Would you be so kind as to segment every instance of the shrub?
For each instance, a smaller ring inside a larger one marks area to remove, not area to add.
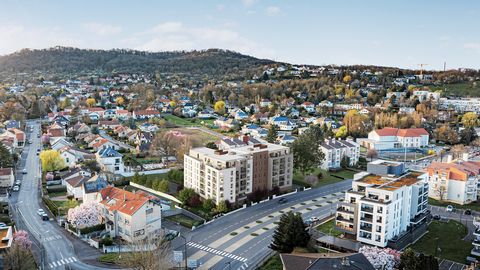
[[[235,236],[239,234],[236,232],[231,232],[230,234],[231,236]]]
[[[106,236],[108,237],[102,238],[99,242],[100,246],[109,246],[113,245],[113,241],[110,237]]]
[[[97,224],[99,225],[90,226],[92,227],[87,227],[80,229],[79,230],[81,234],[87,234],[98,231],[101,231],[105,229],[105,224]]]
[[[57,216],[58,214],[58,208],[53,201],[48,198],[49,197],[44,196],[43,195],[42,200],[46,206],[54,216]]]
[[[256,233],[250,233],[252,234],[250,235],[255,237],[259,235]]]

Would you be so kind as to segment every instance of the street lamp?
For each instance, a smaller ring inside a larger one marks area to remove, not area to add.
[[[184,257],[185,265],[185,269],[188,269],[187,262],[187,240],[183,235],[179,234],[178,236],[182,238],[184,241]]]

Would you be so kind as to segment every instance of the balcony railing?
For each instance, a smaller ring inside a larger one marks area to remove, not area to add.
[[[360,226],[360,229],[365,231],[372,232],[372,227],[370,226]]]
[[[372,213],[373,213],[373,208],[363,207],[361,207],[361,211]]]
[[[370,217],[364,217],[366,216],[359,218],[363,221],[370,222],[370,223],[374,220]]]

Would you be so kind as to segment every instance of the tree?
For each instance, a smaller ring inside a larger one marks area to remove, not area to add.
[[[209,212],[216,207],[215,206],[215,205],[212,199],[209,198],[209,199],[204,200],[203,203],[203,209]]]
[[[66,167],[64,159],[63,159],[58,151],[54,150],[45,150],[40,153],[39,157],[41,161],[43,171],[46,172],[50,171],[54,171],[62,169]]]
[[[173,262],[172,253],[169,246],[170,242],[165,240],[164,235],[149,235],[144,239],[134,241],[128,246],[132,252],[126,252],[122,254],[117,263],[122,266],[129,269],[142,270],[165,269],[170,269],[173,267],[172,260]]]
[[[216,208],[216,212],[220,213],[224,213],[228,212],[229,207],[228,209],[227,201],[223,201],[219,202]]]
[[[454,159],[459,158],[466,152],[466,149],[464,145],[462,144],[457,144],[452,147],[450,152],[451,152]]]
[[[350,166],[350,158],[348,156],[344,155],[342,159],[341,158],[340,166],[345,169],[346,168]]]
[[[400,262],[399,269],[402,270],[415,270],[420,269],[419,266],[415,253],[411,248],[407,248],[401,255],[400,258]]]
[[[310,186],[314,186],[318,184],[318,177],[314,175],[310,175],[305,177],[305,182],[309,184]]]
[[[347,75],[343,77],[343,82],[345,83],[349,83],[351,80],[352,79],[350,75]]]
[[[156,189],[158,191],[166,193],[169,191],[169,181],[164,179],[164,180],[159,181]]]
[[[397,267],[400,262],[400,258],[401,252],[388,248],[382,248],[376,247],[364,246],[359,249],[359,253],[363,254],[372,265],[376,269],[393,270]]]
[[[115,99],[117,105],[122,106],[124,105],[125,101],[125,99],[124,98],[120,96],[121,97],[117,97],[116,100]]]
[[[187,188],[185,188],[181,190],[178,195],[179,200],[181,201],[183,205],[186,205],[193,196],[195,195],[195,191],[193,189]]]
[[[294,213],[290,211],[288,213],[284,213],[280,218],[279,224],[275,230],[270,248],[281,253],[291,253],[295,247],[306,247],[310,239],[310,235],[306,230],[307,227],[303,221],[300,213]]]
[[[95,106],[96,102],[97,103],[95,99],[93,98],[88,98],[86,101],[86,103],[88,107],[92,107]]]
[[[216,112],[221,115],[225,114],[225,102],[220,100],[221,101],[217,101],[214,105],[214,109],[215,111]]]
[[[337,131],[335,134],[335,137],[338,138],[343,138],[347,137],[347,133],[348,134],[346,126],[341,126]]]
[[[474,127],[478,126],[478,121],[479,123],[478,116],[475,112],[466,112],[462,117],[462,122],[464,126],[464,127],[468,128],[470,127]]]
[[[14,164],[13,157],[12,155],[4,145],[3,143],[0,143],[0,168],[8,168],[13,167]]]
[[[32,244],[32,243],[29,238],[28,232],[24,230],[19,230],[13,235],[14,243],[15,243],[26,249],[30,249]]]
[[[275,125],[271,125],[268,131],[267,137],[266,138],[267,142],[272,143],[274,143],[277,139],[278,135],[278,131],[276,126]]]
[[[23,247],[19,244],[14,242],[7,250],[4,256],[4,269],[19,270],[24,270],[37,269],[33,256],[29,249]]]
[[[64,109],[69,107],[71,106],[71,102],[69,98],[65,98],[60,102],[60,106],[59,106],[61,110],[65,110]]]
[[[209,142],[207,143],[206,143],[205,147],[216,150],[217,148],[218,150],[217,144],[216,146],[215,142]]]
[[[446,187],[443,185],[438,185],[440,186],[436,187],[435,191],[437,195],[441,202],[442,200],[443,202],[445,195],[446,191]]]
[[[100,220],[99,217],[100,213],[99,202],[89,202],[83,203],[76,207],[68,209],[67,220],[77,228],[81,228],[94,226],[100,224]]]
[[[371,161],[373,160],[373,158],[377,158],[378,157],[378,153],[375,149],[371,148],[373,149],[369,149],[366,154],[366,157],[371,159],[369,160]]]

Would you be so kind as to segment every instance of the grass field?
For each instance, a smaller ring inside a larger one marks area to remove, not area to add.
[[[283,269],[283,265],[282,263],[279,255],[275,255],[270,258],[270,259],[266,261],[267,262],[258,269],[260,270],[281,270]]]
[[[436,255],[441,258],[450,260],[462,263],[466,263],[466,257],[469,256],[472,248],[472,242],[461,240],[467,235],[468,231],[464,224],[451,220],[447,222],[432,221],[428,228],[428,233],[415,243],[412,247],[415,251],[431,255],[435,255],[436,246],[438,245],[438,249]]]
[[[187,118],[183,118],[170,114],[165,114],[161,116],[167,121],[174,125],[179,126],[189,127],[190,126],[210,126],[214,124],[215,119],[205,119]]]
[[[196,225],[199,225],[199,221],[197,221],[187,216],[180,214],[178,215],[170,216],[166,218],[166,219],[176,223],[178,223],[183,226],[189,228],[191,228]]]
[[[313,171],[313,172],[305,174],[308,175],[317,175],[321,172],[323,176],[322,177],[314,187],[317,187],[342,181],[344,180],[342,179],[335,177],[336,176],[342,177],[346,179],[351,179],[355,173],[355,172],[347,170],[341,170],[337,172],[328,172],[319,168],[318,168]],[[309,184],[304,181],[304,177],[302,175],[299,171],[294,171],[293,179],[293,183],[298,185],[305,186],[309,186]]]
[[[339,237],[339,236],[344,233],[338,230],[334,227],[335,224],[335,219],[333,219],[329,220],[329,221],[319,225],[315,228],[319,231],[328,235],[333,235],[331,236]]]
[[[476,201],[469,204],[463,205],[461,205],[449,202],[444,202],[429,198],[428,201],[429,204],[432,205],[444,207],[451,205],[456,209],[469,209],[477,211],[480,211],[480,202]]]
[[[449,95],[467,97],[480,97],[480,81],[475,81],[477,82],[468,82],[451,84],[447,84],[443,86],[430,87],[431,90],[435,91],[439,90],[443,91],[444,95],[447,96]]]

